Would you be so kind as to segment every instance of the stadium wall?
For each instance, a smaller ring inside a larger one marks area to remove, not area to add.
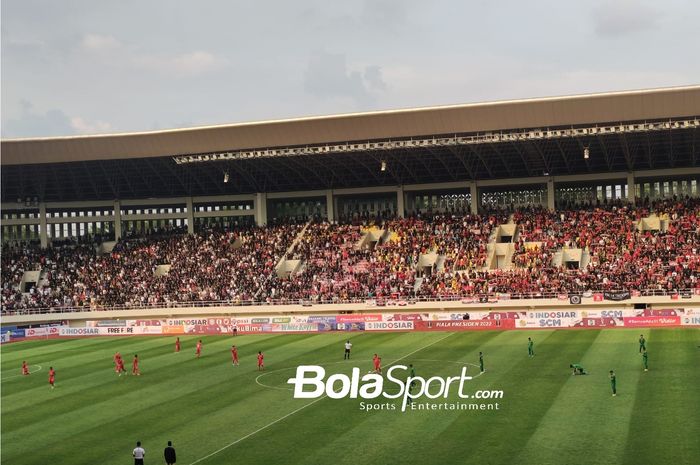
[[[113,336],[241,335],[279,333],[379,332],[444,331],[451,332],[493,330],[636,328],[665,327],[700,327],[700,308],[629,309],[613,306],[594,309],[571,308],[554,310],[480,311],[468,311],[469,318],[465,320],[465,312],[428,311],[339,314],[299,314],[283,316],[242,316],[230,317],[201,315],[188,317],[115,319],[69,321],[55,322],[48,326],[24,328],[15,326],[3,328],[2,342],[10,342],[32,339]]]
[[[428,313],[435,314],[454,314],[513,311],[538,312],[567,311],[601,311],[607,309],[635,311],[635,306],[652,310],[678,307],[700,312],[700,290],[696,290],[694,294],[655,296],[645,296],[609,295],[595,294],[581,299],[579,304],[571,303],[569,297],[564,295],[557,299],[543,299],[511,300],[503,296],[497,297],[491,295],[485,303],[473,298],[450,301],[441,301],[413,302],[402,300],[388,300],[384,301],[368,300],[363,303],[300,305],[200,306],[153,308],[136,308],[128,309],[61,312],[9,315],[3,315],[2,326],[37,325],[55,321],[62,321],[71,326],[84,326],[86,321],[185,318],[210,317],[219,318],[280,317],[303,315],[335,315],[339,314],[352,315],[381,314],[387,313],[398,314]]]

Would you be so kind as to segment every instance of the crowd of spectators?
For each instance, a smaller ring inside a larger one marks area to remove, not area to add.
[[[635,207],[624,205],[595,206],[551,212],[541,208],[519,209],[510,216],[502,213],[480,215],[462,214],[413,215],[407,218],[381,219],[343,224],[314,220],[307,224],[289,222],[262,227],[238,227],[228,230],[209,230],[192,235],[180,230],[161,231],[145,236],[128,236],[116,243],[111,251],[103,254],[95,243],[66,241],[42,251],[36,244],[5,246],[2,251],[2,311],[7,312],[39,308],[137,306],[191,302],[260,302],[337,301],[350,299],[467,296],[497,293],[534,296],[605,290],[671,290],[699,288],[700,201],[696,199],[673,199]],[[488,245],[496,226],[510,221],[516,224],[512,265],[490,270],[487,265]],[[555,254],[567,249],[581,249],[586,258],[579,266],[554,265]],[[652,212],[660,218],[661,230],[640,228],[640,221]],[[276,269],[281,259],[298,260],[299,266],[289,275]],[[25,271],[40,271],[38,282],[21,289]],[[438,260],[421,261],[428,254]]]
[[[68,243],[43,250],[36,248],[3,248],[2,269],[3,277],[2,300],[3,311],[32,308],[133,306],[198,301],[220,301],[267,300],[275,298],[276,281],[275,266],[304,225],[286,224],[265,228],[252,227],[226,231],[211,230],[198,234],[156,234],[143,237],[132,236],[117,242],[109,253],[99,254],[99,248],[93,244]],[[25,271],[41,270],[40,280],[26,292],[19,287]],[[160,265],[169,265],[169,269],[157,274]]]

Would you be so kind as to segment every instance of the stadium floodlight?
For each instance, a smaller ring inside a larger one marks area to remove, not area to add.
[[[382,160],[381,163],[380,170],[381,172],[385,172],[387,167],[387,164],[385,160]]]

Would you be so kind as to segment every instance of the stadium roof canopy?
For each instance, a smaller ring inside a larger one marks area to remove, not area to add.
[[[457,181],[643,170],[698,166],[698,138],[700,111],[700,85],[658,89],[482,103],[292,119],[136,133],[2,140],[2,200],[7,201],[30,197],[46,201],[90,200],[212,195],[448,182]],[[226,171],[230,182],[222,182]],[[379,170],[384,161],[387,170]]]

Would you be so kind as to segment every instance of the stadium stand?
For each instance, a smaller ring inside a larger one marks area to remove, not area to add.
[[[447,301],[548,298],[560,299],[603,291],[626,291],[641,295],[667,295],[699,288],[700,169],[696,143],[700,125],[700,86],[684,87],[450,106],[124,134],[2,141],[2,314],[88,310],[251,305],[341,303]]]
[[[3,285],[2,312],[20,312],[31,309],[136,307],[194,302],[240,304],[244,302],[285,303],[302,301],[319,302],[342,302],[355,299],[377,299],[456,298],[483,295],[507,294],[509,298],[525,298],[577,293],[627,290],[652,293],[694,289],[699,287],[700,199],[684,198],[642,204],[636,207],[618,203],[551,212],[540,208],[520,209],[510,215],[435,214],[392,219],[362,226],[312,221],[308,225],[288,223],[271,226],[208,231],[191,235],[179,231],[124,238],[109,253],[98,255],[99,247],[91,243],[65,243],[43,250],[35,244],[4,248],[2,260]],[[495,227],[503,223],[514,224],[515,253],[511,262],[491,270],[487,263],[487,249],[496,242]],[[296,268],[288,273],[278,273],[279,263],[285,260],[296,261]],[[653,215],[664,228],[647,230],[648,219]],[[27,271],[39,271],[39,280],[27,283],[24,279]],[[157,272],[165,264],[168,270]]]

